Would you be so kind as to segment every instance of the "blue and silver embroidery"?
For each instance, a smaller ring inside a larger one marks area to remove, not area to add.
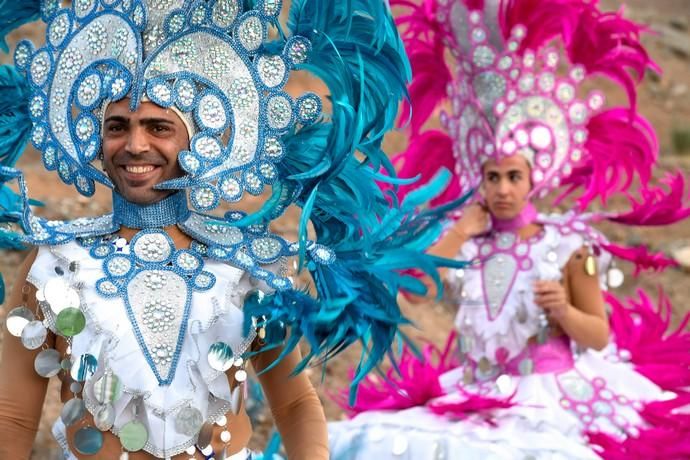
[[[106,297],[120,296],[124,301],[128,315],[140,346],[160,385],[167,385],[173,380],[184,339],[193,293],[210,289],[215,283],[214,274],[204,270],[204,260],[197,254],[189,250],[176,250],[170,237],[163,230],[146,230],[138,233],[132,240],[127,251],[124,246],[117,247],[118,240],[102,239],[91,248],[90,253],[94,258],[103,259],[103,269],[105,276],[97,282],[97,292]]]
[[[44,162],[49,169],[56,169],[64,183],[74,184],[79,192],[87,196],[94,194],[95,181],[113,187],[108,177],[92,163],[100,151],[101,133],[100,118],[107,103],[130,97],[133,110],[144,97],[163,107],[174,107],[193,118],[195,127],[189,150],[180,154],[180,163],[187,175],[159,187],[190,190],[190,201],[197,211],[210,211],[224,202],[236,202],[246,193],[258,195],[279,176],[275,165],[281,160],[281,136],[296,126],[313,123],[321,114],[321,99],[314,94],[306,94],[294,99],[283,90],[290,71],[306,61],[311,45],[305,37],[295,36],[285,41],[281,50],[267,44],[267,29],[277,22],[281,1],[258,2],[254,9],[243,11],[237,0],[219,0],[212,2],[167,1],[163,6],[158,0],[140,0],[124,2],[90,0],[86,2],[75,2],[71,8],[59,8],[56,2],[44,8],[44,18],[48,24],[48,40],[45,46],[36,50],[30,42],[22,41],[15,51],[16,66],[27,74],[33,90],[30,111],[34,124],[32,141],[43,153]]]

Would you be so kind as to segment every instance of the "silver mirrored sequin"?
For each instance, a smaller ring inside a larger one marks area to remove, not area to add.
[[[73,398],[68,401],[63,405],[60,416],[64,424],[69,427],[70,426],[81,419],[85,414],[85,404],[83,399],[77,398]]]
[[[197,409],[193,407],[183,407],[178,413],[175,418],[175,429],[180,433],[190,437],[196,435],[200,430],[204,422],[202,413]]]
[[[55,376],[61,371],[61,357],[59,352],[54,349],[48,349],[40,352],[36,357],[34,361],[34,368],[37,374],[43,377],[48,378]]]
[[[20,306],[11,310],[7,316],[5,323],[10,334],[16,337],[21,337],[23,329],[31,322],[35,320],[34,314],[25,306]]]
[[[32,350],[39,348],[46,340],[48,331],[44,325],[43,322],[34,320],[25,325],[21,333],[21,341],[25,348]]]

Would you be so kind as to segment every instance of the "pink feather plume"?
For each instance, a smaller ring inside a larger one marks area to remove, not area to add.
[[[551,40],[560,36],[567,44],[577,29],[581,14],[587,9],[592,7],[588,3],[581,0],[501,0],[499,7],[499,23],[504,39],[509,38],[513,27],[520,25],[526,27],[526,35],[522,42],[522,49],[528,49],[537,50]]]
[[[573,34],[566,43],[568,56],[573,63],[583,65],[589,74],[601,74],[620,84],[626,91],[633,110],[636,105],[636,86],[642,79],[647,69],[660,73],[660,68],[650,57],[640,41],[641,32],[647,31],[645,27],[623,17],[622,9],[617,12],[601,12],[596,6],[596,2],[587,2],[591,4],[579,16],[579,21]]]
[[[651,380],[665,390],[678,391],[690,385],[690,331],[685,329],[690,321],[690,314],[686,315],[680,325],[672,332],[670,326],[672,307],[668,298],[660,292],[657,309],[654,307],[649,297],[642,291],[638,291],[639,300],[629,299],[626,306],[610,293],[606,293],[606,299],[611,308],[610,322],[613,336],[619,349],[630,353],[630,360],[637,371]]]
[[[408,87],[409,101],[404,103],[400,123],[401,127],[409,121],[412,135],[418,134],[425,122],[431,117],[435,110],[447,98],[446,89],[452,78],[450,70],[445,60],[445,51],[444,38],[446,34],[442,26],[436,19],[436,0],[424,0],[419,4],[409,0],[391,0],[391,7],[404,7],[408,12],[397,17],[396,22],[402,31],[402,36],[412,69],[413,78],[411,83]]]
[[[422,185],[427,183],[444,167],[450,171],[454,176],[444,192],[431,200],[431,205],[436,206],[444,204],[460,197],[462,192],[459,180],[455,175],[455,159],[453,155],[453,146],[452,139],[442,131],[431,130],[412,138],[406,151],[393,157],[392,161],[397,171],[397,177],[409,179],[419,176],[419,180],[411,184],[399,186],[396,195],[401,202],[407,194],[417,189]],[[392,185],[382,184],[385,189],[392,189]]]
[[[629,261],[635,265],[633,276],[637,276],[643,271],[649,270],[662,271],[669,267],[674,267],[678,265],[676,261],[661,252],[654,253],[644,246],[630,247],[626,247],[610,243],[603,243],[601,247],[616,257]]]
[[[430,410],[438,415],[450,418],[454,420],[463,420],[472,415],[477,415],[490,425],[494,425],[493,417],[496,410],[510,408],[516,405],[513,401],[515,393],[505,398],[495,398],[467,392],[459,390],[466,398],[460,401],[447,401],[442,399],[431,402],[428,406]]]
[[[614,108],[599,114],[591,118],[588,125],[589,136],[585,146],[587,154],[579,166],[574,169],[571,175],[561,183],[569,189],[556,200],[561,200],[572,193],[578,188],[584,188],[584,193],[577,199],[581,211],[585,209],[598,196],[605,205],[609,197],[617,192],[627,192],[636,176],[642,184],[648,183],[651,178],[653,166],[658,156],[658,143],[653,126],[640,115],[632,115],[628,109]]]
[[[349,390],[345,390],[339,395],[333,398],[345,411],[353,415],[363,412],[375,410],[399,410],[419,406],[424,406],[427,402],[444,394],[438,378],[444,373],[459,365],[455,360],[455,350],[456,334],[452,333],[442,351],[430,343],[424,347],[421,359],[405,345],[401,354],[397,368],[390,368],[383,379],[371,374],[359,385],[355,406],[349,406],[348,401]]]
[[[594,445],[594,449],[606,460],[624,460],[683,459],[690,458],[690,414],[686,411],[690,404],[690,395],[686,393],[680,393],[673,399],[666,401],[659,401],[646,404],[640,413],[648,426],[641,428],[638,434],[629,436],[624,439],[618,439],[603,433],[587,433],[588,441]]]
[[[609,218],[611,221],[628,225],[648,226],[667,225],[675,223],[690,217],[690,192],[685,192],[685,179],[681,171],[674,174],[668,174],[660,180],[661,185],[653,188],[649,187],[642,188],[640,192],[642,199],[638,201],[632,201],[633,209],[626,213]]]

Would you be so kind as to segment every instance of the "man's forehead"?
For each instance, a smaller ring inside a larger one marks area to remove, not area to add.
[[[150,101],[142,101],[134,112],[132,111],[130,106],[129,99],[122,99],[122,100],[115,102],[109,104],[105,111],[106,117],[115,115],[123,117],[128,119],[133,118],[147,117],[148,118],[153,117],[178,121],[182,123],[182,121],[175,111],[162,107]]]

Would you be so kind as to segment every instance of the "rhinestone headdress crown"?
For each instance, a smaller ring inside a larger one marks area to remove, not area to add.
[[[462,1],[454,1],[439,7],[438,16],[448,18],[449,37],[457,41],[455,56],[457,60],[455,82],[448,86],[448,95],[451,105],[450,111],[442,113],[442,123],[454,140],[453,151],[457,163],[456,170],[464,189],[474,186],[481,175],[481,166],[488,160],[519,154],[523,155],[532,167],[533,190],[541,196],[561,186],[561,181],[572,173],[574,167],[583,157],[583,149],[588,136],[587,125],[590,118],[598,113],[604,105],[604,95],[599,91],[592,91],[585,100],[578,98],[586,75],[585,67],[578,65],[572,66],[566,76],[559,76],[560,52],[554,47],[545,47],[535,50],[523,49],[522,42],[526,34],[526,28],[520,25],[513,27],[505,45],[497,43],[496,34],[482,11],[470,11]]]
[[[130,97],[132,110],[145,98],[163,107],[174,107],[194,120],[194,131],[189,150],[180,153],[179,162],[187,176],[159,186],[176,189],[190,189],[191,204],[200,212],[217,208],[221,200],[236,202],[246,193],[257,195],[277,178],[276,165],[284,154],[280,136],[299,124],[313,123],[321,114],[321,99],[310,92],[294,99],[283,90],[292,68],[306,61],[311,45],[305,37],[290,37],[281,50],[268,45],[268,29],[277,23],[282,4],[280,0],[261,0],[251,9],[245,11],[241,0],[190,1],[180,0],[75,0],[70,7],[63,8],[58,1],[44,2],[42,16],[47,25],[46,45],[36,50],[29,41],[21,41],[14,52],[17,68],[27,73],[32,89],[30,112],[34,125],[31,139],[42,153],[46,168],[58,171],[60,178],[86,196],[93,195],[96,181],[112,187],[109,178],[91,163],[99,156],[101,141],[100,115],[106,103]]]

